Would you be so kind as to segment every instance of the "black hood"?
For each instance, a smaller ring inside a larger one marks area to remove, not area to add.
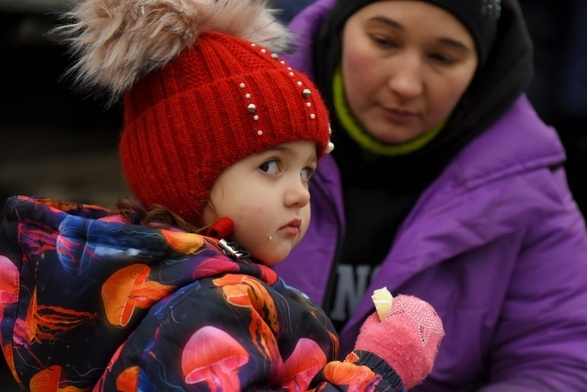
[[[393,176],[399,176],[398,180],[414,181],[415,177],[422,187],[437,176],[454,155],[498,118],[525,90],[531,80],[533,72],[533,53],[531,40],[517,0],[503,0],[492,46],[486,49],[488,54],[485,64],[480,66],[473,80],[442,131],[432,142],[411,154],[384,159],[387,163],[377,165],[381,172],[373,175],[384,175],[393,182]],[[318,33],[314,38],[314,69],[316,81],[328,102],[332,103],[332,83],[334,74],[341,61],[342,41],[341,43],[342,30],[347,19],[359,9],[376,1],[354,0],[340,0],[331,10]],[[334,138],[336,146],[335,154],[357,157],[362,155],[358,147],[346,137],[345,132],[335,132]],[[333,118],[334,131],[340,127]],[[438,1],[429,1],[437,5]],[[389,170],[396,168],[402,170]]]

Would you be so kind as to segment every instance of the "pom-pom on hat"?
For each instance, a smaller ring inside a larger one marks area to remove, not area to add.
[[[82,56],[72,70],[81,86],[105,88],[113,101],[123,95],[124,109],[124,128],[121,135],[119,149],[124,177],[140,203],[145,207],[154,204],[163,205],[193,224],[202,224],[201,215],[215,181],[227,167],[250,155],[287,142],[306,140],[316,142],[319,159],[329,146],[329,122],[327,110],[316,88],[307,77],[291,69],[275,52],[287,47],[288,32],[275,19],[265,0],[155,0],[140,2],[129,0],[85,0],[71,15],[75,21],[64,31],[72,36],[72,49]]]

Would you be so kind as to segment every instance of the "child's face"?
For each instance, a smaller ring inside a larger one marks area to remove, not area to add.
[[[369,133],[380,140],[389,143],[402,143],[418,137],[432,129],[448,117],[455,107],[472,80],[478,64],[478,58],[473,37],[457,18],[441,8],[423,1],[378,1],[366,6],[349,18],[345,26],[343,36],[342,71],[348,104],[355,116]]]
[[[308,183],[316,168],[317,162],[315,142],[298,141],[283,144],[260,153],[252,155],[232,165],[223,172],[212,189],[210,197],[212,208],[206,208],[204,212],[205,223],[209,225],[222,217],[230,217],[236,226],[232,239],[242,248],[250,252],[252,256],[270,266],[282,261],[300,241],[308,228],[310,217],[310,195],[308,189]]]

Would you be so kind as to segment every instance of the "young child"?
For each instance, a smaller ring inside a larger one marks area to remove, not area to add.
[[[111,102],[123,96],[125,120],[119,145],[123,174],[139,205],[124,201],[115,209],[17,195],[6,202],[6,218],[0,229],[0,314],[3,353],[22,390],[35,391],[292,390],[316,389],[403,390],[420,382],[431,369],[443,332],[441,321],[430,305],[413,297],[397,296],[390,314],[380,322],[375,314],[368,318],[355,347],[344,362],[336,361],[339,340],[328,318],[307,296],[287,285],[270,267],[284,259],[305,234],[310,216],[308,184],[320,158],[330,150],[328,113],[313,83],[279,59],[274,50],[283,50],[287,35],[261,0],[196,1],[192,0],[116,1],[86,0],[71,13],[72,22],[63,28],[80,60],[74,68],[79,84],[108,91]]]

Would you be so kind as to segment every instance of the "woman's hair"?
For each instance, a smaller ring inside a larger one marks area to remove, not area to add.
[[[189,223],[178,215],[161,205],[154,204],[145,209],[131,198],[126,197],[119,199],[116,203],[116,212],[130,222],[139,224],[144,226],[160,228],[166,229],[167,228],[179,229],[186,232],[200,234],[205,233],[208,228],[207,226],[199,227]]]

